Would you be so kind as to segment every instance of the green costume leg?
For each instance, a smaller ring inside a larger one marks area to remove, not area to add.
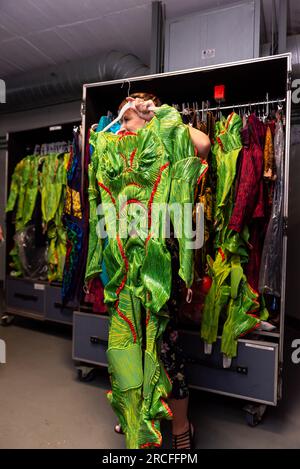
[[[217,338],[219,320],[221,312],[225,310],[230,297],[231,289],[228,278],[231,272],[231,267],[224,253],[220,250],[217,255],[214,263],[212,265],[212,260],[208,259],[208,261],[211,265],[211,273],[213,280],[211,287],[206,297],[204,306],[201,329],[201,336],[206,343],[211,344],[215,342]]]
[[[140,428],[139,443],[141,448],[154,447],[160,447],[162,442],[162,437],[160,431],[160,419],[172,419],[172,413],[169,407],[165,401],[172,389],[172,385],[159,358],[159,344],[169,318],[167,315],[165,317],[156,315],[148,310],[146,320],[146,349],[144,359],[144,370],[143,399]]]
[[[243,275],[239,294],[235,298],[231,298],[228,306],[227,315],[227,319],[224,325],[221,344],[221,351],[227,356],[231,358],[236,356],[237,352],[237,339],[242,335],[248,332],[259,325],[260,320],[257,316],[260,306],[258,299],[258,295],[251,288],[247,281],[245,276]]]
[[[107,396],[121,424],[125,434],[127,447],[134,449],[139,448],[138,432],[141,416],[143,379],[143,361],[141,344],[142,332],[138,326],[137,321],[141,315],[141,307],[140,300],[135,298],[132,293],[132,289],[128,286],[124,286],[116,303],[114,308],[110,308],[110,329],[114,330],[116,334],[110,334],[107,353],[112,390]]]

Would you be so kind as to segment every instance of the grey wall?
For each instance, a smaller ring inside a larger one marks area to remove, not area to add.
[[[165,71],[172,71],[218,64],[257,57],[259,56],[260,23],[260,0],[250,0],[236,3],[232,5],[189,15],[167,21],[166,28],[166,40]]]
[[[80,112],[80,101],[68,103],[48,107],[35,109],[28,111],[16,113],[6,114],[0,116],[0,136],[4,136],[8,132],[27,130],[41,127],[51,125],[75,121],[81,119]]]

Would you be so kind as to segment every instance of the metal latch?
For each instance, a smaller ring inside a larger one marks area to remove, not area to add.
[[[287,91],[291,91],[292,87],[292,72],[290,71],[288,71],[287,78]]]
[[[288,232],[288,219],[287,217],[283,217],[283,235],[286,236],[287,236]]]
[[[82,116],[86,114],[86,104],[83,100],[81,103],[81,114]]]

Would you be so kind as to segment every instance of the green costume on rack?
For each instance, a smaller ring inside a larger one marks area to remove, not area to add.
[[[90,229],[89,250],[86,276],[87,280],[99,274],[101,262],[104,257],[109,279],[105,289],[105,298],[110,314],[110,327],[108,348],[107,352],[112,389],[108,394],[108,398],[124,430],[128,448],[138,448],[157,447],[161,446],[160,419],[165,418],[169,419],[173,416],[165,400],[171,390],[171,384],[159,359],[159,343],[168,321],[167,301],[171,291],[171,258],[166,246],[158,218],[154,219],[154,204],[178,203],[181,207],[186,203],[193,204],[195,187],[206,167],[195,155],[188,129],[182,122],[180,115],[174,108],[164,105],[155,112],[155,117],[142,129],[122,136],[91,132],[90,142],[94,149],[89,170]],[[191,286],[193,279],[193,250],[188,248],[188,240],[184,234],[179,240],[180,266],[179,274],[185,282],[187,287]],[[121,237],[118,230],[121,222],[126,220],[126,211],[133,207],[145,214],[148,224],[137,233]],[[102,250],[103,240],[97,236],[97,207],[100,202],[100,193],[103,210],[107,231],[114,225],[113,212],[117,214],[116,235],[109,233],[107,246]],[[160,229],[158,236],[154,235],[156,227]],[[174,213],[170,214],[174,226]]]
[[[236,174],[237,159],[242,146],[240,131],[242,127],[242,119],[235,113],[231,113],[227,119],[223,118],[216,124],[212,154],[217,170],[217,183],[215,217],[215,227],[216,231],[215,244],[217,251],[215,262],[208,256],[209,271],[213,281],[210,289],[205,300],[201,329],[201,337],[209,344],[214,343],[217,339],[219,320],[222,314],[226,320],[223,328],[221,344],[221,351],[229,358],[235,357],[237,353],[237,338],[257,327],[262,319],[266,319],[268,314],[265,308],[260,308],[259,295],[251,288],[243,271],[242,265],[248,260],[248,248],[247,244],[249,236],[247,226],[240,234],[228,229],[229,221],[232,213],[234,201],[234,185]]]
[[[43,225],[49,239],[48,258],[48,281],[61,281],[63,276],[63,272],[66,253],[66,232],[62,222],[62,217],[64,204],[66,183],[67,179],[67,167],[70,155],[69,153],[50,154],[45,157],[40,175],[41,205]]]
[[[30,155],[22,159],[16,166],[12,177],[9,196],[6,208],[6,212],[12,211],[17,206],[15,220],[15,228],[16,232],[23,229],[27,224],[31,220],[35,206],[39,188],[38,167],[38,157]],[[13,275],[18,276],[22,275],[22,265],[19,258],[17,245],[15,245],[11,251],[12,262],[10,265],[13,269]]]
[[[67,165],[69,158],[69,154],[49,154],[41,158],[37,155],[28,156],[24,158],[17,164],[12,177],[10,192],[5,212],[12,211],[17,203],[15,222],[16,232],[25,228],[31,220],[37,201],[38,192],[40,191],[41,197],[42,221],[49,240],[48,257],[48,277],[49,281],[57,280],[58,281],[62,280],[64,264],[66,252],[66,234],[65,229],[62,223],[62,215],[64,203],[67,172]],[[22,264],[19,258],[18,249],[16,243],[10,253],[12,260],[11,266],[14,270],[11,274],[15,276],[21,276],[23,273]],[[39,169],[42,162],[41,172]]]

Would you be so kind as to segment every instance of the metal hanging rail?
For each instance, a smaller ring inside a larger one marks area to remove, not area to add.
[[[275,100],[267,100],[258,102],[250,103],[239,104],[226,106],[208,107],[209,108],[205,107],[202,109],[201,108],[195,109],[201,112],[204,111],[212,111],[226,109],[231,109],[249,107],[253,107],[261,105],[264,105],[284,103],[287,99],[279,99]],[[187,111],[187,109],[183,109],[185,110],[179,112],[185,114]]]
[[[225,109],[231,109],[247,107],[253,107],[261,105],[267,105],[271,104],[282,103],[286,101],[286,99],[280,99],[282,100],[277,100],[263,101],[259,102],[242,104],[226,106],[221,106],[210,108],[206,108],[203,110],[207,111],[211,111]]]

